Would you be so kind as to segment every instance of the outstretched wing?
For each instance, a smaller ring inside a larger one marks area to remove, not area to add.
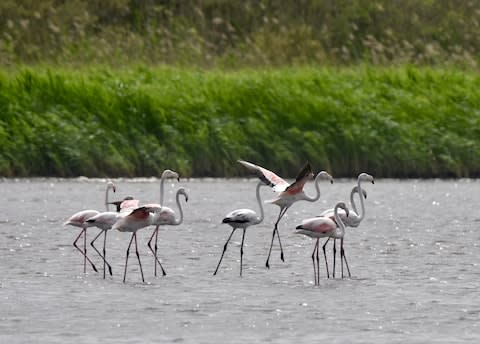
[[[288,186],[288,187],[284,190],[290,194],[295,194],[302,191],[305,184],[313,175],[311,167],[308,161],[307,161],[297,175],[296,178],[295,182]]]
[[[262,167],[246,161],[238,160],[239,164],[240,163],[248,169],[259,177],[259,179],[267,185],[272,187],[274,191],[279,192],[283,192],[289,185],[289,183],[271,171],[266,169]]]

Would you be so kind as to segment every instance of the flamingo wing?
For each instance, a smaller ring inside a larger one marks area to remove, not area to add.
[[[273,172],[262,167],[246,161],[238,160],[239,164],[240,163],[248,169],[259,177],[259,179],[267,185],[272,187],[275,192],[281,192],[285,190],[290,184],[282,178],[277,175]]]
[[[288,186],[284,191],[290,194],[296,194],[302,191],[305,184],[313,175],[311,167],[308,161],[306,163],[299,172],[296,177],[296,178],[295,182]]]
[[[222,221],[222,223],[247,223],[251,222],[255,218],[256,214],[253,210],[247,209],[237,209],[227,214],[225,218]]]
[[[313,232],[320,233],[327,233],[336,229],[336,223],[329,218],[327,217],[317,217],[308,219],[302,221],[302,225],[297,226],[297,229],[301,229]]]

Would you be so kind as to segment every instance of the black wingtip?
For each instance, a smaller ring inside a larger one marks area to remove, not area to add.
[[[298,229],[303,229],[303,226],[301,225],[299,225],[295,228]]]

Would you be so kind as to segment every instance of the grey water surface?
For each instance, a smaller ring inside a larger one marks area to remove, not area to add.
[[[0,215],[0,343],[146,343],[153,342],[202,343],[299,343],[328,341],[335,343],[478,343],[480,339],[480,182],[476,180],[376,180],[375,185],[363,184],[368,193],[365,219],[358,228],[347,228],[345,247],[353,278],[341,279],[339,267],[335,279],[327,279],[322,261],[320,286],[314,286],[311,256],[314,241],[294,233],[295,225],[342,200],[346,201],[355,180],[336,180],[334,184],[321,183],[322,196],[316,203],[300,202],[291,207],[279,226],[286,262],[280,262],[278,243],[275,243],[269,270],[264,267],[278,206],[265,204],[266,217],[263,224],[247,229],[243,277],[239,276],[241,230],[234,235],[217,276],[212,275],[231,228],[220,222],[226,213],[237,208],[251,208],[258,212],[255,196],[256,180],[197,180],[181,181],[191,197],[184,206],[185,218],[182,226],[161,228],[159,238],[159,256],[167,272],[167,277],[153,277],[153,258],[146,245],[152,229],[138,231],[139,246],[146,282],[142,283],[136,256],[132,252],[126,283],[122,282],[125,253],[130,237],[129,233],[109,232],[106,255],[113,268],[113,277],[103,278],[101,259],[89,248],[88,254],[100,270],[97,274],[89,267],[84,275],[82,256],[71,246],[80,229],[61,225],[72,214],[83,209],[104,210],[105,180],[72,179],[1,180]],[[116,199],[131,195],[147,202],[159,202],[159,182],[155,179],[139,180],[115,180],[118,192],[109,198]],[[167,182],[165,205],[175,208],[174,194],[177,183]],[[268,188],[262,188],[262,198],[273,198],[274,192]],[[308,183],[305,192],[314,194],[313,183]],[[89,242],[99,230],[92,229],[88,233]],[[328,256],[331,267],[332,251],[329,245]]]

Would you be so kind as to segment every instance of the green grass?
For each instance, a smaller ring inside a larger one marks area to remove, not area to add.
[[[246,174],[235,161],[240,158],[255,162],[286,176],[294,176],[305,160],[309,160],[316,171],[324,169],[336,176],[354,176],[363,170],[379,177],[458,177],[480,176],[480,78],[477,74],[449,69],[420,68],[409,66],[382,68],[364,66],[348,68],[286,68],[266,70],[242,70],[233,72],[188,70],[178,68],[133,66],[123,69],[84,67],[80,69],[51,69],[40,67],[19,69],[14,72],[0,71],[0,176],[142,176],[159,175],[164,168],[176,169],[184,176],[233,176]]]

